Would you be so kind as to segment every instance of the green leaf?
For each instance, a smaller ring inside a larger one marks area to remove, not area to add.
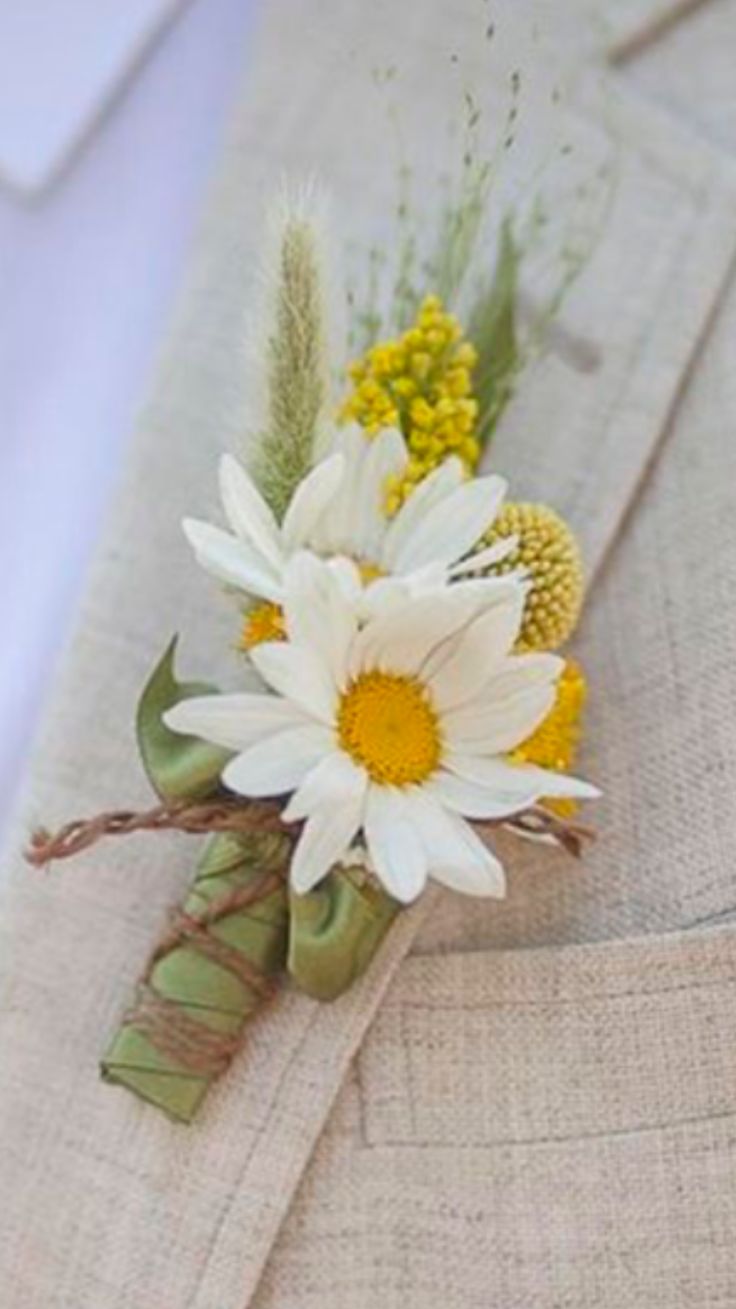
[[[363,973],[373,958],[400,907],[380,886],[368,880],[362,868],[335,868],[315,890],[304,895],[290,894],[290,933],[287,967],[300,989],[320,1001],[332,1001],[345,992]]]
[[[468,334],[478,352],[478,362],[474,373],[473,390],[479,404],[479,436],[482,444],[487,444],[504,409],[512,394],[515,378],[520,366],[520,355],[516,327],[518,276],[521,253],[514,236],[512,221],[507,216],[501,227],[496,265],[492,280],[479,296],[470,315]]]
[[[178,637],[174,636],[145,686],[138,705],[136,720],[137,739],[142,762],[153,787],[164,801],[203,799],[219,790],[221,770],[232,756],[230,752],[195,737],[181,735],[168,729],[162,721],[163,713],[181,701],[192,697],[218,693],[217,688],[207,683],[177,681],[174,670],[174,661]]]

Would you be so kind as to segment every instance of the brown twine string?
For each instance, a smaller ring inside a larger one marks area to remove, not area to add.
[[[104,836],[124,836],[143,831],[177,830],[191,834],[279,832],[292,835],[295,829],[282,822],[277,804],[273,802],[250,802],[220,800],[212,802],[193,803],[185,801],[159,805],[148,811],[117,810],[104,812],[91,819],[74,819],[52,834],[40,827],[32,833],[30,846],[25,852],[26,861],[37,867],[53,861],[73,856],[95,844]]]
[[[232,973],[241,981],[255,990],[265,999],[271,998],[275,985],[238,951],[211,933],[211,927],[218,922],[269,896],[284,883],[285,870],[281,873],[270,873],[254,883],[234,888],[213,901],[197,917],[181,911],[175,915],[169,932],[157,945],[150,958],[146,975],[147,981],[155,964],[182,944],[187,944]]]
[[[200,927],[194,920],[187,921],[187,915],[182,915],[181,921],[177,926],[177,946],[186,944],[202,955],[232,974],[245,985],[253,990],[264,1000],[271,999],[275,991],[275,986],[260,971],[235,948],[211,934],[207,928]]]
[[[482,834],[484,826],[507,826],[519,832],[537,836],[550,836],[571,855],[576,858],[582,858],[586,842],[592,842],[597,838],[594,830],[586,826],[572,823],[560,817],[542,806],[534,806],[499,822],[495,820],[491,823],[474,823]]]
[[[178,917],[187,925],[192,924],[198,929],[206,929],[222,919],[246,908],[271,894],[281,886],[287,871],[283,870],[266,874],[259,881],[235,887],[213,900],[195,916],[182,914]],[[165,939],[157,949],[166,954],[176,944],[181,933],[175,926],[170,937],[174,945],[168,945],[169,937]],[[234,863],[230,867],[238,866]]]
[[[74,820],[52,834],[41,828],[32,833],[30,846],[25,852],[26,861],[35,866],[42,866],[52,861],[70,857],[90,847],[106,836],[122,836],[143,831],[177,830],[192,834],[227,832],[245,834],[264,832],[281,833],[295,839],[299,826],[284,823],[276,801],[231,801],[224,799],[212,802],[163,804],[144,812],[125,810],[104,812],[89,820]],[[581,856],[585,842],[595,840],[595,834],[591,829],[564,820],[543,806],[533,806],[516,814],[500,819],[476,820],[473,824],[481,835],[495,828],[506,827],[537,836],[550,835],[575,858]]]

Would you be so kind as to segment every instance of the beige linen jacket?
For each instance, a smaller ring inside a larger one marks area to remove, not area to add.
[[[486,904],[435,891],[402,917],[366,978],[338,1003],[324,1007],[290,990],[254,1028],[245,1050],[188,1129],[97,1079],[97,1062],[171,905],[180,900],[195,856],[190,838],[162,837],[101,846],[74,865],[31,874],[17,853],[30,820],[53,822],[120,802],[148,804],[130,726],[141,681],[173,629],[183,631],[186,669],[211,675],[214,649],[228,645],[230,617],[192,566],[177,521],[213,497],[215,455],[237,437],[243,306],[249,301],[259,197],[277,171],[304,162],[330,178],[347,216],[380,209],[388,187],[374,166],[355,56],[398,29],[412,93],[428,112],[444,84],[423,79],[423,59],[453,46],[473,69],[475,3],[364,7],[358,0],[271,0],[254,69],[201,235],[197,256],[37,752],[32,781],[10,848],[0,921],[0,1305],[5,1309],[522,1309],[671,1309],[736,1306],[736,883],[733,852],[736,841],[736,386],[732,364],[736,300],[723,292],[736,241],[732,168],[610,80],[579,81],[574,119],[582,141],[616,140],[619,182],[600,246],[567,309],[552,353],[527,379],[500,432],[493,465],[510,475],[515,497],[551,500],[579,531],[589,567],[589,601],[577,648],[593,684],[583,771],[602,784],[601,839],[581,869],[560,855],[515,843],[504,851],[513,867],[508,901]]]

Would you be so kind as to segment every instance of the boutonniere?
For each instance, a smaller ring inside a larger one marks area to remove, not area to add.
[[[351,297],[353,334],[363,345],[351,364],[330,355],[325,237],[308,198],[283,207],[274,244],[269,300],[259,323],[262,417],[245,454],[223,453],[218,470],[222,512],[217,523],[188,518],[182,525],[193,555],[230,602],[237,657],[231,691],[179,679],[172,640],[142,692],[137,714],[137,743],[157,800],[148,812],[113,811],[34,836],[28,858],[39,865],[86,849],[101,837],[172,829],[209,836],[186,899],[155,944],[137,993],[101,1063],[104,1078],[124,1085],[177,1119],[191,1121],[212,1081],[225,1071],[241,1043],[248,1020],[273,996],[283,978],[324,1003],[336,999],[360,978],[395,919],[434,881],[469,896],[503,897],[508,873],[493,848],[498,827],[579,854],[589,830],[578,825],[577,808],[598,791],[572,774],[586,689],[582,670],[560,652],[574,630],[582,602],[583,572],[575,537],[551,506],[515,502],[498,471],[477,471],[499,418],[519,382],[525,353],[518,326],[518,267],[523,254],[510,218],[499,229],[495,270],[460,317],[458,285],[471,259],[462,201],[444,232],[444,256],[402,283],[384,322]]]

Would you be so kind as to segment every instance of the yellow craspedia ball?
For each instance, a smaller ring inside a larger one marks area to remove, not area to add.
[[[508,557],[486,571],[500,575],[522,567],[526,571],[532,584],[526,603],[522,628],[516,648],[521,651],[539,650],[548,651],[555,650],[569,638],[575,627],[581,610],[583,595],[583,569],[579,547],[573,533],[559,515],[543,504],[510,502],[503,506],[492,527],[479,544],[479,548],[493,544],[504,537],[518,536],[518,545]]]

